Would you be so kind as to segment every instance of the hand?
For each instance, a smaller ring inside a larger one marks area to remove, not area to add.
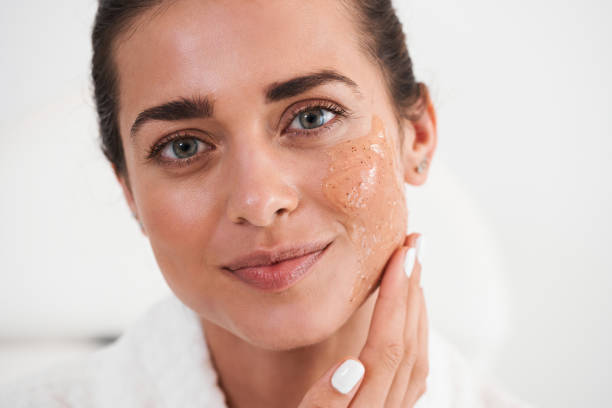
[[[317,407],[334,408],[412,408],[426,390],[426,379],[429,372],[428,349],[428,327],[426,310],[423,293],[420,283],[421,267],[415,256],[415,244],[419,234],[412,234],[405,238],[404,246],[394,252],[385,268],[366,343],[360,354],[358,359],[348,357],[335,365],[318,380],[308,391],[301,402],[298,408],[313,408]],[[413,252],[407,255],[405,259],[415,259],[410,279],[406,277],[404,270],[404,254],[409,250]]]

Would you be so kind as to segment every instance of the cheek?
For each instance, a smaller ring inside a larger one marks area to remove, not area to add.
[[[382,120],[374,115],[372,122],[372,126],[367,135],[341,143],[328,152],[329,158],[329,167],[328,174],[323,183],[323,192],[330,205],[342,214],[349,239],[357,254],[360,268],[353,277],[353,286],[350,302],[371,290],[387,260],[395,248],[403,242],[407,224],[407,211],[403,188],[403,180],[393,145],[393,141],[386,136]]]
[[[147,227],[147,232],[154,255],[169,286],[176,292],[182,293],[186,287],[199,287],[205,284],[205,274],[196,274],[195,271],[200,271],[205,266],[204,249],[210,245],[211,233],[215,225],[215,207],[213,198],[204,187],[197,188],[170,182],[162,182],[158,179],[148,183],[144,179],[139,202],[144,223]]]

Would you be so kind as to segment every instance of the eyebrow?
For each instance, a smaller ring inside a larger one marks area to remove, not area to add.
[[[131,137],[134,138],[139,129],[146,123],[152,121],[175,121],[200,118],[205,119],[213,116],[214,108],[214,103],[209,96],[196,95],[189,97],[183,97],[146,109],[139,113],[130,130]],[[300,76],[281,82],[275,82],[266,87],[264,92],[266,103],[271,103],[296,96],[318,86],[329,83],[338,82],[349,86],[356,95],[362,96],[356,83],[352,80],[334,70],[327,69]]]
[[[267,103],[274,102],[301,94],[315,87],[331,82],[339,82],[349,86],[355,92],[361,96],[357,84],[349,78],[333,70],[324,70],[313,73],[294,78],[283,82],[277,82],[272,84],[267,87],[265,93]]]
[[[193,96],[188,98],[184,97],[149,108],[139,113],[131,128],[130,134],[132,138],[145,123],[156,120],[163,121],[176,121],[195,118],[206,118],[212,116],[214,104],[207,96]]]

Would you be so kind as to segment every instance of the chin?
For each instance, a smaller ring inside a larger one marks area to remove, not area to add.
[[[276,310],[267,313],[264,320],[253,318],[246,321],[242,315],[242,323],[235,329],[239,329],[239,333],[233,332],[252,345],[266,350],[283,351],[311,346],[322,342],[334,335],[351,315],[352,309],[343,308],[339,305],[332,305],[321,302],[317,307],[308,308],[308,312],[298,313],[280,310]],[[349,305],[348,299],[344,304]]]
[[[232,325],[234,334],[256,347],[269,350],[282,351],[311,346],[325,341],[334,335],[345,326],[375,290],[366,291],[364,286],[359,292],[353,290],[361,284],[354,279],[359,273],[342,274],[335,271],[358,270],[358,262],[347,260],[350,256],[329,253],[340,258],[336,259],[327,259],[327,264],[313,275],[301,285],[296,286],[295,291],[284,299],[277,297],[274,302],[249,300],[241,307],[233,309]],[[376,280],[378,274],[372,272],[368,278]],[[381,268],[376,268],[379,273]]]

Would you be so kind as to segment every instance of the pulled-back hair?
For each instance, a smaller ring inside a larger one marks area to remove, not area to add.
[[[99,0],[98,7],[92,31],[92,42],[93,54],[91,64],[91,73],[98,119],[101,149],[106,157],[112,164],[117,174],[127,178],[127,171],[124,152],[121,140],[118,121],[119,103],[119,79],[113,56],[116,39],[129,28],[135,19],[144,12],[171,0]],[[402,27],[390,0],[340,0],[341,4],[349,10],[360,33],[360,43],[365,53],[379,66],[384,77],[388,94],[392,101],[396,117],[413,120],[420,115],[426,90],[423,84],[416,82]]]

